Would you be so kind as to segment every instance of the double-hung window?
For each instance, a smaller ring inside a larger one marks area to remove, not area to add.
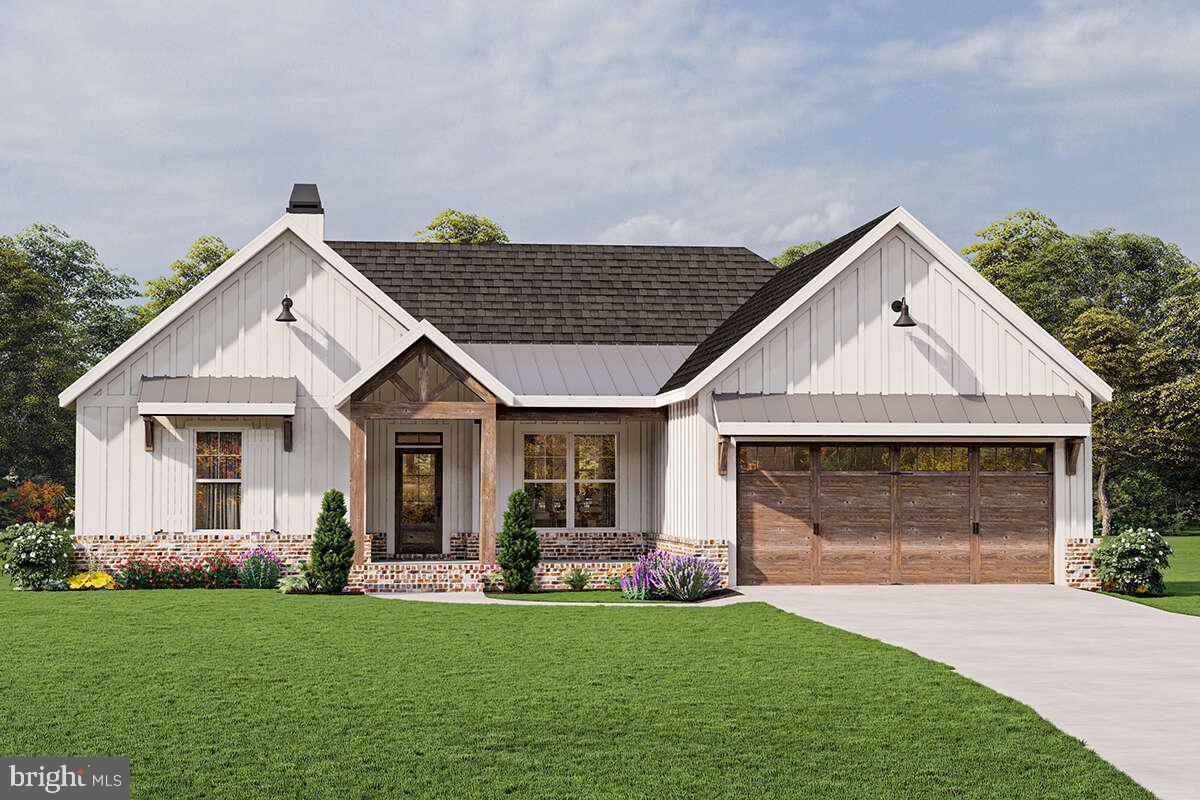
[[[240,432],[196,432],[195,502],[195,529],[200,530],[240,530],[240,509],[242,493],[242,436]]]
[[[524,486],[533,507],[535,526],[539,528],[614,528],[616,524],[616,433],[527,433],[524,437]]]

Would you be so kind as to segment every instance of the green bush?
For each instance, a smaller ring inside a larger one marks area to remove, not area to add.
[[[1187,517],[1186,513],[1170,510],[1171,498],[1168,488],[1160,476],[1146,469],[1136,468],[1113,475],[1106,483],[1106,490],[1111,511],[1114,530],[1149,528],[1161,531],[1173,532],[1183,528]]]
[[[74,544],[71,532],[47,523],[29,522],[11,526],[5,530],[6,550],[4,554],[3,568],[12,578],[16,588],[39,590],[51,588],[62,588],[70,574]]]
[[[328,490],[323,497],[321,511],[317,519],[309,562],[312,573],[323,590],[333,594],[339,593],[347,586],[354,557],[355,546],[349,524],[346,519],[347,508],[343,494],[337,490]]]
[[[283,569],[281,561],[275,553],[269,549],[260,545],[243,556],[239,566],[239,580],[242,587],[254,589],[274,589],[278,585]]]
[[[1093,551],[1092,559],[1097,568],[1097,576],[1104,590],[1130,595],[1147,596],[1161,595],[1165,593],[1162,572],[1168,565],[1172,549],[1159,533],[1149,528],[1127,529],[1118,535],[1106,537]]]
[[[585,589],[590,582],[591,576],[589,572],[579,567],[575,567],[563,574],[561,577],[562,582],[568,586],[573,591],[581,591]]]
[[[502,571],[505,591],[521,593],[530,591],[534,584],[536,568],[540,560],[540,545],[534,525],[533,514],[528,495],[522,490],[516,490],[509,495],[507,508],[504,515],[503,526],[498,538],[499,551],[496,563]]]

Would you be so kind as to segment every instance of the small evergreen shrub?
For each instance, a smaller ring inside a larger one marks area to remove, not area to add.
[[[505,591],[520,593],[530,591],[534,585],[536,568],[540,560],[540,546],[534,525],[533,514],[528,495],[523,490],[517,489],[509,495],[507,508],[504,515],[503,526],[498,538],[499,551],[496,562],[502,571]]]
[[[1159,533],[1149,528],[1126,529],[1118,535],[1105,537],[1092,553],[1092,559],[1097,569],[1097,576],[1104,590],[1123,594],[1143,596],[1157,596],[1165,593],[1162,572],[1168,565],[1172,549]]]
[[[576,567],[564,573],[561,577],[562,582],[568,586],[573,591],[582,591],[588,586],[591,576],[589,572],[579,567]]]
[[[241,586],[254,589],[273,589],[277,587],[283,570],[282,562],[276,554],[268,548],[259,545],[241,557],[238,574]]]
[[[339,490],[328,490],[323,497],[321,511],[317,519],[309,562],[312,572],[322,589],[327,593],[338,594],[347,586],[353,562],[355,546],[350,527],[346,519],[347,508],[344,496]]]
[[[4,555],[3,568],[12,578],[15,588],[38,590],[63,587],[69,575],[74,546],[72,534],[68,531],[44,522],[28,522],[10,526],[5,533],[7,545]]]

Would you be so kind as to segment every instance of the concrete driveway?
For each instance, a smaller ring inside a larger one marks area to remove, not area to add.
[[[951,665],[962,674],[1026,704],[1165,800],[1200,798],[1200,617],[1179,615],[1100,595],[1052,586],[814,586],[810,587],[755,587],[739,589],[750,599],[768,602],[786,611],[914,651],[924,657]]]

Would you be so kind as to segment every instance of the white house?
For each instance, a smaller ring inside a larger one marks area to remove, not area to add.
[[[354,584],[367,588],[473,588],[494,559],[497,521],[512,490],[523,487],[533,498],[543,546],[542,580],[550,585],[567,565],[586,564],[599,581],[614,565],[652,547],[706,554],[721,565],[731,583],[1086,582],[1091,530],[1090,406],[1110,398],[1112,389],[900,206],[781,270],[743,248],[325,241],[323,211],[315,185],[296,185],[286,213],[175,304],[61,393],[60,403],[77,411],[77,538],[82,557],[104,564],[144,553],[199,554],[266,543],[293,560],[304,556],[323,492],[344,490],[359,548]]]

